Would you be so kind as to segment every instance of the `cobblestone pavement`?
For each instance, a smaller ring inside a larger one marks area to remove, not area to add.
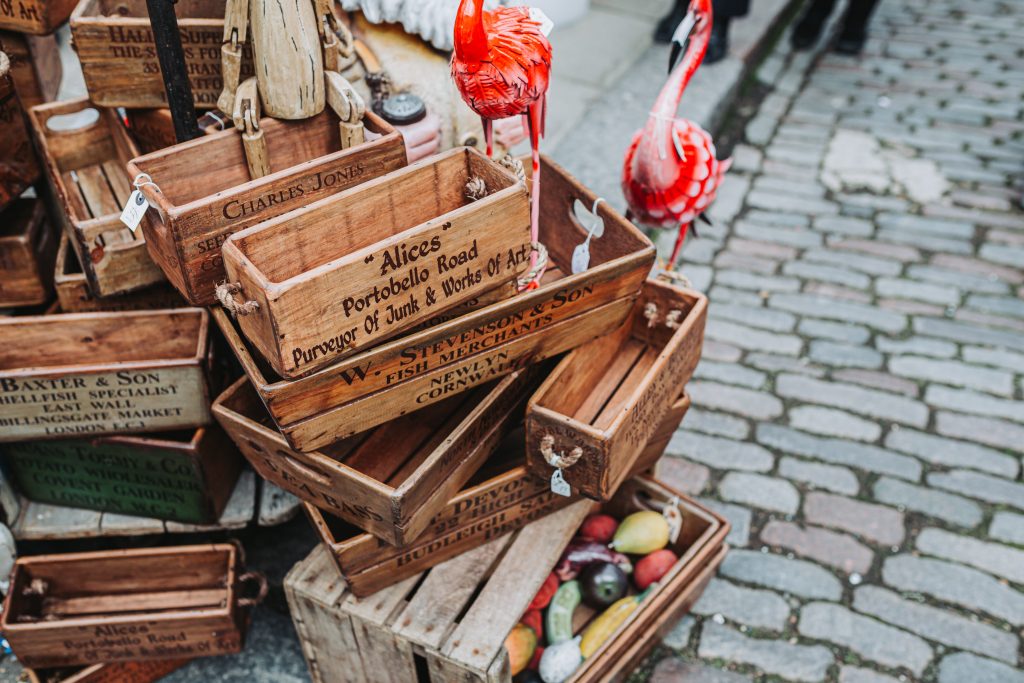
[[[719,223],[687,246],[685,271],[712,299],[704,357],[691,388],[694,407],[670,447],[665,474],[732,520],[732,551],[694,612],[678,624],[648,667],[650,682],[772,680],[865,683],[899,680],[984,683],[1022,683],[1021,628],[1024,623],[1024,401],[1024,214],[1019,205],[1024,156],[1024,3],[989,0],[883,0],[863,57],[790,55],[783,40],[758,73],[771,90],[734,153],[734,169],[717,208]]]

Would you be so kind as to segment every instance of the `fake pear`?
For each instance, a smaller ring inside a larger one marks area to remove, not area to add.
[[[668,544],[670,533],[669,525],[666,519],[659,513],[647,510],[634,513],[626,517],[619,526],[610,545],[615,551],[631,554],[647,554],[663,548]]]

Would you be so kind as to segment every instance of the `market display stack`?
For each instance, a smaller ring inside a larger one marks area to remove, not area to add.
[[[258,112],[274,105],[251,65],[269,60],[263,15],[219,17],[189,17],[183,40],[217,47],[187,51],[195,103],[200,110],[235,102],[223,116],[204,115],[202,137],[175,145],[144,4],[83,0],[76,7],[37,0],[36,23],[3,29],[50,31],[69,17],[89,97],[52,103],[54,87],[37,77],[45,51],[32,47],[24,92],[50,93],[12,118],[20,146],[0,159],[17,172],[0,191],[6,225],[0,237],[0,303],[13,313],[0,319],[0,452],[23,505],[6,520],[20,530],[40,502],[99,511],[128,530],[139,516],[160,520],[160,531],[217,524],[248,465],[265,481],[297,496],[321,543],[285,580],[287,598],[313,681],[602,681],[626,676],[696,599],[724,557],[728,522],[657,478],[657,462],[690,405],[685,388],[700,358],[707,304],[705,296],[651,276],[656,250],[641,231],[546,156],[530,168],[462,146],[410,165],[401,131],[366,107],[338,60],[353,43],[344,26],[323,18],[323,109],[287,122]],[[40,681],[153,681],[192,658],[241,651],[251,610],[267,591],[263,577],[245,570],[240,545],[223,543],[23,557],[15,565],[0,627],[15,653]],[[306,21],[302,3],[287,8],[275,31]],[[36,181],[40,199],[18,198]],[[80,536],[70,525],[48,538]],[[0,88],[18,89],[9,74]]]

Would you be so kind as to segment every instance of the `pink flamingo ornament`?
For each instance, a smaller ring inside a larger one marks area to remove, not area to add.
[[[711,0],[691,0],[688,13],[677,29],[673,39],[669,78],[661,90],[644,128],[636,133],[626,154],[623,168],[622,185],[631,217],[644,224],[663,229],[678,229],[679,233],[667,269],[673,270],[689,229],[695,229],[694,222],[698,217],[707,221],[703,213],[714,199],[732,160],[718,161],[711,136],[696,123],[676,116],[683,93],[704,57],[712,27]]]

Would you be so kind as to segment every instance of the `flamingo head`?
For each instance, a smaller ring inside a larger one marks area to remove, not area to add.
[[[688,12],[678,26],[673,36],[670,56],[669,69],[670,74],[678,64],[682,56],[689,50],[692,37],[700,36],[706,39],[710,34],[713,14],[711,0],[690,0]]]

